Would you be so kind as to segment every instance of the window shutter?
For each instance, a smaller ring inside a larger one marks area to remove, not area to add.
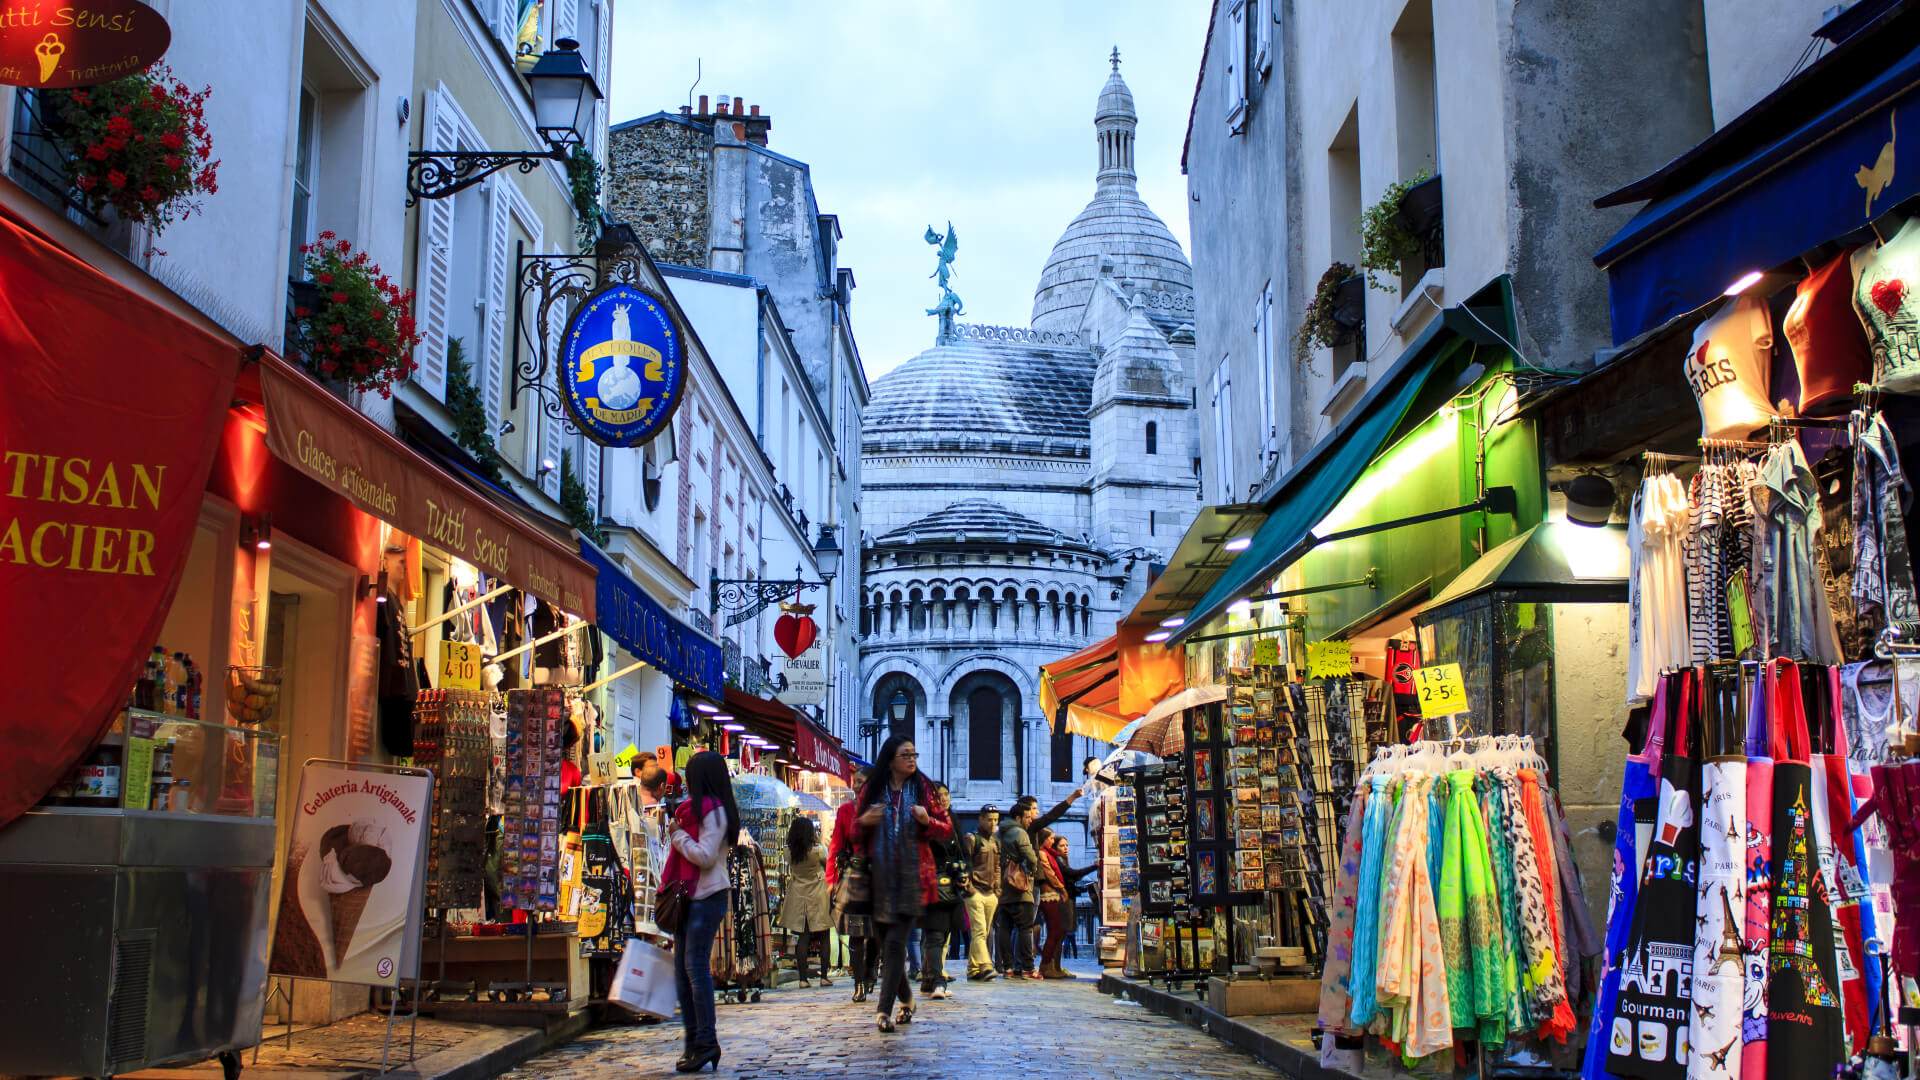
[[[576,463],[585,492],[587,506],[596,522],[599,518],[602,505],[600,482],[602,448],[590,439],[582,437],[578,442],[578,459]]]
[[[480,385],[490,428],[501,416],[503,386],[512,369],[511,351],[508,347],[510,274],[514,260],[510,242],[510,210],[508,190],[513,185],[503,177],[496,177],[491,183],[488,224],[485,339],[482,350],[469,350],[469,355],[478,356],[476,376]]]
[[[1263,76],[1270,71],[1272,60],[1272,47],[1274,16],[1274,0],[1255,0],[1253,11],[1256,49],[1255,66],[1256,73]]]
[[[507,48],[510,55],[513,53],[517,42],[519,4],[517,0],[496,0],[494,7],[494,31]]]
[[[1223,86],[1229,128],[1231,133],[1238,133],[1241,129],[1246,98],[1247,36],[1247,9],[1245,0],[1234,0],[1225,31],[1227,36],[1226,71]]]
[[[564,38],[577,39],[578,7],[579,0],[549,0],[554,4],[553,41],[556,42]]]
[[[437,400],[444,400],[446,377],[446,338],[448,329],[454,216],[453,199],[423,199],[417,204],[418,250],[416,261],[416,319],[421,339],[415,354],[415,381]],[[440,101],[441,94],[431,90],[424,92],[423,145],[429,151],[449,151],[458,149],[458,130],[455,112]]]
[[[1260,391],[1260,442],[1263,453],[1271,453],[1278,438],[1274,421],[1275,409],[1273,386],[1272,323],[1273,313],[1273,296],[1270,282],[1263,290],[1263,296],[1257,301],[1256,320],[1258,383]]]
[[[611,64],[612,14],[609,0],[594,0],[596,9],[597,58],[592,71],[603,98],[595,104],[594,147],[596,157],[605,168],[609,158],[608,135],[608,113],[611,91],[610,68]]]
[[[536,462],[535,469],[537,474],[542,461],[553,461],[555,468],[541,475],[540,484],[550,497],[558,499],[560,495],[559,465],[561,458],[563,421],[541,412],[540,417],[542,432],[540,462]],[[567,320],[567,314],[562,304],[556,303],[549,310],[546,331],[547,346],[550,363],[557,356]]]

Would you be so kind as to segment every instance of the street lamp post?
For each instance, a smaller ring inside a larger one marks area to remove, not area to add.
[[[549,144],[545,151],[465,151],[427,148],[423,134],[423,149],[409,154],[407,206],[421,199],[443,199],[477,184],[490,175],[512,165],[522,174],[530,173],[544,161],[566,162],[574,146],[585,144],[591,128],[596,103],[603,97],[579,52],[578,41],[562,37],[525,75],[532,96],[537,134]]]
[[[715,616],[727,615],[726,625],[731,626],[752,618],[768,607],[799,596],[809,589],[825,587],[834,579],[841,550],[835,539],[833,525],[822,524],[812,551],[816,559],[820,581],[810,582],[801,578],[801,568],[797,565],[794,579],[721,579],[717,571],[710,571],[710,606]]]

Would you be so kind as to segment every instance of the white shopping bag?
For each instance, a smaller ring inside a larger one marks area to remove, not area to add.
[[[619,966],[608,993],[609,1000],[639,1014],[667,1019],[674,1014],[678,1002],[672,953],[639,939],[628,939]]]

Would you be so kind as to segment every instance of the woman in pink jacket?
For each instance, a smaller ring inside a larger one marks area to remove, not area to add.
[[[703,751],[691,757],[684,771],[687,798],[676,810],[667,836],[672,850],[662,874],[663,882],[691,873],[694,877],[685,921],[675,936],[674,955],[679,1004],[685,1035],[685,1052],[675,1066],[679,1072],[694,1072],[711,1064],[716,1070],[722,1053],[717,1040],[711,957],[716,933],[727,913],[729,880],[726,857],[740,836],[740,817],[725,759],[711,751]]]

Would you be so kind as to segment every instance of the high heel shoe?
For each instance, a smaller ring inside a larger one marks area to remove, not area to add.
[[[700,1048],[696,1048],[692,1055],[676,1064],[676,1071],[683,1073],[692,1073],[711,1065],[716,1072],[721,1056],[721,1048],[717,1045]]]
[[[856,1003],[867,1001],[868,989],[865,983],[856,983],[854,992],[851,1000]]]
[[[886,1033],[891,1033],[895,1031],[894,1021],[885,1013],[876,1013],[876,1025],[879,1032]]]

